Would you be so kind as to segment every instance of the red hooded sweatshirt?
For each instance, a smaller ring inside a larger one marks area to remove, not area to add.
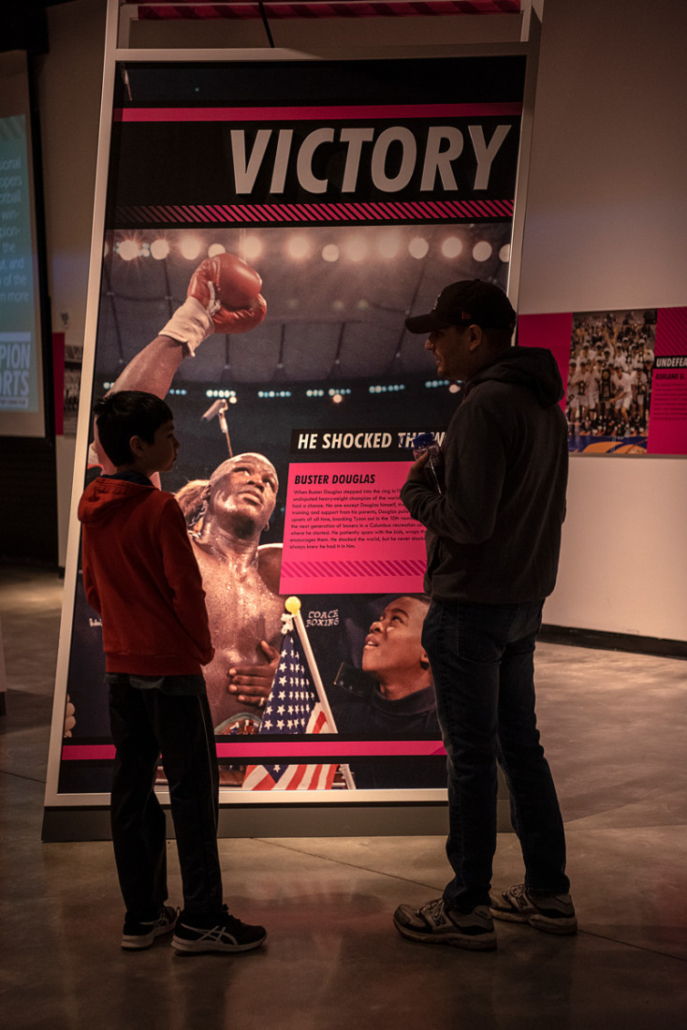
[[[202,580],[179,505],[171,493],[124,480],[99,477],[88,486],[79,503],[78,516],[82,524],[82,569],[87,602],[101,615],[107,671],[143,675],[195,675],[213,656]]]

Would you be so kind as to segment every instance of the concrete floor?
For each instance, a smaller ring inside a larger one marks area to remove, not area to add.
[[[0,1025],[7,1030],[127,1030],[141,1026],[171,1030],[263,1030],[334,1030],[356,1028],[519,1030],[592,1030],[610,1028],[661,1030],[687,1027],[687,662],[542,644],[537,654],[540,722],[559,791],[568,834],[569,868],[581,929],[576,937],[556,939],[525,927],[498,924],[499,951],[483,954],[414,945],[395,934],[389,917],[399,901],[421,903],[439,892],[448,876],[441,837],[262,839],[220,841],[227,901],[240,917],[265,924],[270,935],[265,949],[245,955],[180,958],[163,942],[140,954],[119,949],[122,911],[109,843],[40,844],[48,734],[62,584],[50,574],[0,568],[0,606],[8,680],[7,715],[0,719]],[[504,886],[521,879],[521,863],[515,836],[500,833],[493,883]],[[171,901],[180,901],[174,845],[170,845]]]

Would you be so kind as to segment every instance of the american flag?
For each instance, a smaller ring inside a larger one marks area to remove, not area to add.
[[[259,734],[273,735],[314,734],[335,732],[328,722],[307,664],[293,630],[286,633],[278,666],[271,691],[267,701]],[[337,765],[310,764],[255,765],[247,768],[241,788],[251,790],[307,790],[330,789],[337,769]]]

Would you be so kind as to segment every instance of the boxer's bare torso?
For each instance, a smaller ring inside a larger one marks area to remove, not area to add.
[[[260,642],[265,641],[277,649],[280,645],[281,616],[284,611],[283,599],[278,594],[281,551],[280,545],[269,545],[255,549],[253,553],[220,552],[191,533],[190,537],[202,576],[215,657],[203,670],[214,724],[217,728],[244,712],[254,719],[259,719],[260,709],[244,704],[229,688],[229,671],[239,665],[269,665]]]
[[[271,655],[265,649],[279,649],[283,599],[278,595],[282,548],[278,545],[259,546],[260,536],[268,524],[275,506],[278,484],[275,468],[264,456],[248,452],[225,461],[212,475],[205,492],[204,509],[196,527],[189,532],[202,576],[215,657],[204,671],[214,726],[222,732],[228,732],[227,721],[243,712],[258,722],[274,669],[269,676],[269,682],[251,682],[254,671],[268,675]],[[231,677],[231,669],[237,669],[238,677]]]

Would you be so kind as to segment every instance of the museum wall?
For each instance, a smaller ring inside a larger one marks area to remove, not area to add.
[[[520,313],[563,312],[687,306],[687,136],[687,65],[684,59],[684,41],[687,36],[687,5],[677,0],[545,0],[524,242],[519,307]],[[687,636],[687,536],[683,529],[687,504],[687,459],[634,457],[576,456],[571,461],[569,504],[558,587],[545,608],[545,621],[555,625],[685,640]]]
[[[681,0],[546,0],[545,4],[523,252],[519,307],[522,314],[687,305],[685,234],[687,207],[687,145],[684,138],[687,74],[683,55],[687,13]],[[687,640],[687,542],[683,529],[687,482],[687,459],[573,457],[559,586],[546,608],[546,621],[555,625]],[[54,330],[62,328],[61,313],[69,313],[66,341],[81,339],[84,326],[105,8],[104,0],[78,0],[48,9],[51,53],[44,59],[40,77],[51,300]],[[428,45],[469,38],[464,18],[397,20],[363,21],[345,26],[377,55],[397,32],[398,54],[413,39]],[[275,43],[318,52],[331,50],[333,25],[291,22],[275,30]],[[73,449],[70,438],[59,438],[58,467],[61,508],[60,564],[64,564]],[[512,22],[491,16],[471,20],[470,39],[518,39]],[[255,24],[234,29],[237,43],[261,45]],[[374,39],[372,25],[384,30],[384,38]]]

